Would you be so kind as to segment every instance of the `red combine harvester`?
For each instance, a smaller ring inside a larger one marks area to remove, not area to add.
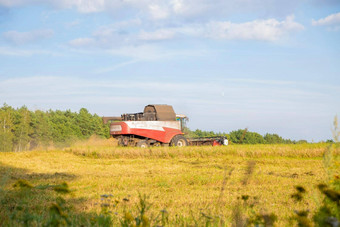
[[[180,147],[190,145],[227,145],[228,141],[224,137],[204,138],[185,138],[183,131],[187,117],[180,114],[176,115],[171,105],[146,105],[143,112],[128,114],[122,114],[121,117],[103,117],[103,122],[106,123],[111,122],[110,127],[110,133],[114,138],[118,139],[118,144],[122,146],[136,146],[140,147],[157,146],[176,146]]]

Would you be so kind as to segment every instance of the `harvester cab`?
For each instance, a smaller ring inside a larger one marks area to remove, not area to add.
[[[176,120],[180,122],[181,126],[181,131],[183,132],[186,127],[186,123],[190,120],[189,119],[186,115],[182,114],[176,114]]]

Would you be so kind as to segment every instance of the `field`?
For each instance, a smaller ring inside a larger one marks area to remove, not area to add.
[[[186,226],[241,226],[247,222],[274,222],[274,226],[286,226],[294,224],[294,211],[309,209],[308,219],[312,216],[322,201],[322,196],[316,186],[321,183],[329,183],[339,172],[339,157],[340,149],[334,145],[331,149],[333,154],[333,161],[323,157],[324,152],[330,149],[328,144],[276,145],[233,145],[222,147],[213,147],[157,148],[146,149],[117,147],[106,144],[89,143],[76,145],[62,150],[49,150],[0,153],[0,225],[49,225],[68,224],[76,226],[98,225],[96,226],[115,225],[128,226],[139,222],[145,225]],[[306,190],[301,201],[296,201],[291,196],[297,192],[295,186],[301,186]]]

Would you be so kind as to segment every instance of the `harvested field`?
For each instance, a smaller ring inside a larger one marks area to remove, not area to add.
[[[199,225],[229,226],[238,222],[249,221],[257,215],[275,214],[277,218],[275,226],[289,226],[295,210],[309,209],[311,217],[321,202],[322,198],[316,186],[320,183],[329,183],[333,176],[339,175],[339,147],[334,145],[331,149],[333,156],[332,165],[327,166],[323,157],[324,152],[329,149],[330,144],[278,145],[232,145],[225,147],[215,147],[155,148],[147,149],[115,147],[96,143],[95,145],[81,144],[62,150],[0,153],[0,225],[16,224],[28,222],[34,225],[40,225],[53,221],[51,207],[57,205],[68,218],[56,215],[55,220],[73,225],[116,225],[135,221],[139,217],[152,225]],[[302,202],[297,202],[290,196],[296,192],[295,186],[302,186],[306,191]],[[150,206],[143,215],[136,205],[142,206],[145,201]],[[65,189],[65,193],[59,193],[58,188]],[[66,200],[61,203],[57,198]],[[67,182],[66,186],[61,183]]]

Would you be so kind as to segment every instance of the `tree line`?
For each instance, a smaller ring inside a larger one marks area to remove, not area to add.
[[[52,145],[57,146],[62,146],[69,145],[76,140],[83,139],[87,139],[94,134],[104,138],[109,138],[109,126],[103,124],[102,119],[98,115],[89,113],[87,109],[83,108],[78,111],[80,112],[73,112],[69,110],[64,111],[56,110],[41,111],[41,110],[30,111],[24,106],[16,109],[6,104],[4,104],[0,109],[0,151],[20,151],[32,149],[39,147],[47,147]]]
[[[307,141],[305,140],[299,140],[297,141],[289,139],[285,139],[280,136],[277,134],[273,134],[267,133],[263,136],[260,134],[255,132],[251,132],[246,129],[241,129],[233,131],[229,133],[216,133],[212,131],[204,131],[197,129],[194,131],[189,130],[191,129],[186,128],[186,134],[190,137],[218,137],[222,136],[227,138],[228,139],[230,143],[237,144],[296,144],[307,143]]]
[[[103,138],[109,138],[109,124],[103,125],[102,118],[97,115],[89,113],[87,109],[81,108],[78,112],[54,110],[43,111],[39,110],[31,111],[25,106],[16,109],[6,104],[0,108],[0,151],[20,151],[32,149],[39,147],[47,147],[51,145],[56,146],[62,146],[69,145],[78,140],[88,139],[91,135],[96,135]],[[212,131],[203,131],[198,129],[194,131],[186,128],[184,132],[189,137],[213,137],[222,136],[227,137],[230,142],[236,144],[284,144],[307,143],[305,140],[296,141],[288,139],[284,139],[278,135],[268,133],[263,136],[258,133],[240,129],[229,133],[216,133]]]

